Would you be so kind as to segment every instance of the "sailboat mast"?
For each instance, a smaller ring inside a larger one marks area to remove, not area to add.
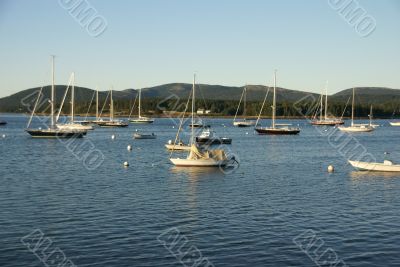
[[[52,56],[52,77],[51,94],[51,127],[52,129],[55,125],[54,116],[54,110],[55,92],[55,75],[54,64],[54,60],[55,56],[53,54]]]
[[[246,115],[246,102],[247,88],[247,84],[244,89],[244,106],[243,117],[247,116]]]
[[[98,117],[99,113],[98,115],[99,101],[99,96],[98,87],[96,87],[96,121],[98,121]]]
[[[373,106],[371,104],[370,109],[370,114],[369,116],[370,120],[369,125],[371,128],[372,124],[373,112],[372,114],[373,110]]]
[[[275,125],[276,109],[276,72],[277,72],[275,69],[274,74],[274,87],[273,98],[272,115],[272,128],[275,129]]]
[[[321,93],[320,102],[320,121],[322,121],[323,113],[323,93]]]
[[[195,101],[195,86],[196,80],[196,76],[194,73],[193,82],[193,87],[192,104],[192,111],[191,126],[191,145],[195,144],[194,143],[194,123]]]
[[[141,90],[143,89],[139,89],[139,99],[138,112],[138,116],[140,119],[141,115]]]
[[[327,120],[327,116],[328,100],[328,90],[327,92],[328,88],[327,90],[328,86],[328,81],[326,82],[325,93],[325,112],[324,116],[325,120]]]
[[[352,109],[351,122],[351,126],[353,126],[354,122],[354,112],[355,96],[355,89],[353,86],[353,90],[352,103]]]
[[[73,71],[72,76],[72,82],[71,99],[71,123],[75,122],[74,121],[74,113],[75,97],[75,90],[74,86],[75,80],[75,75]]]
[[[110,121],[113,121],[114,119],[114,112],[113,97],[113,89],[111,89],[110,96]]]

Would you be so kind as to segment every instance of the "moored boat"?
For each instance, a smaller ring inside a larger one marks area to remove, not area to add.
[[[276,71],[275,69],[274,76],[274,86],[273,95],[272,116],[272,123],[271,127],[255,127],[255,131],[260,135],[296,135],[300,133],[300,128],[296,127],[291,127],[291,124],[278,124],[274,121],[276,121]],[[267,92],[263,105],[264,106],[268,92]],[[259,118],[261,114],[261,110],[260,113]]]
[[[362,171],[369,171],[388,172],[400,172],[400,165],[396,164],[393,164],[393,162],[389,160],[384,160],[384,162],[383,163],[371,162],[367,162],[355,161],[349,160],[348,162],[355,168]]]
[[[134,133],[133,136],[134,139],[156,139],[157,136],[153,133],[149,134],[141,133]]]

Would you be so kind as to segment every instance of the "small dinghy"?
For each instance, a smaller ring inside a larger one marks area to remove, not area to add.
[[[156,139],[156,135],[153,133],[149,134],[139,133],[134,133],[133,138],[136,139]]]
[[[8,123],[5,121],[0,121],[0,125],[6,125]]]

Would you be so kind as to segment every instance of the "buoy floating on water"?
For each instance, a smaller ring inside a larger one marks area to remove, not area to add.
[[[132,146],[130,145],[128,145],[127,148],[128,151],[131,151],[132,150]]]
[[[6,135],[4,134],[3,133],[2,138],[6,138]]]
[[[115,134],[111,135],[111,139],[114,140],[115,139],[115,135],[113,135]]]
[[[129,165],[130,164],[126,161],[125,163],[124,161],[124,167],[128,167]]]
[[[169,140],[168,143],[170,146],[172,144],[172,140]]]
[[[334,167],[331,165],[328,166],[328,171],[329,173],[333,173],[334,171]]]

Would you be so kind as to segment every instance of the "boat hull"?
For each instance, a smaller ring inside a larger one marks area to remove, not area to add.
[[[129,121],[130,123],[139,124],[150,124],[154,122],[154,120],[152,119],[130,119]]]
[[[255,131],[260,135],[296,135],[300,133],[300,129],[293,129],[289,128],[285,129],[275,128],[256,128]]]
[[[349,163],[355,168],[362,171],[368,171],[387,172],[400,172],[400,165],[389,164],[381,163],[371,163],[367,162],[353,161],[349,160]]]
[[[85,125],[77,123],[72,123],[74,124],[58,124],[56,125],[58,129],[65,130],[84,130],[82,131],[94,130],[94,127],[90,125]]]
[[[2,125],[6,125],[8,123],[5,121],[0,121],[0,127]]]
[[[83,138],[86,133],[87,132],[79,131],[81,132],[76,131],[72,131],[54,130],[33,130],[27,129],[29,130],[25,130],[34,138]]]
[[[361,127],[363,126],[359,127],[350,126],[348,127],[338,127],[339,130],[345,132],[357,133],[366,132],[371,132],[375,129],[372,127],[367,126]]]
[[[240,128],[249,127],[251,127],[255,125],[255,122],[253,121],[235,121],[237,122],[233,122],[233,125]]]
[[[130,126],[126,123],[124,123],[118,122],[119,123],[111,122],[97,122],[96,124],[101,127],[106,128],[122,128]]]
[[[311,124],[315,126],[330,126],[343,125],[344,123],[344,121],[325,121],[321,120],[323,121],[311,121]]]
[[[192,146],[180,145],[166,144],[165,146],[168,150],[179,151],[190,151],[191,147]]]
[[[400,122],[390,122],[390,125],[393,126],[400,126]]]
[[[156,135],[152,134],[136,134],[136,132],[133,136],[134,139],[156,139]]]
[[[227,165],[229,161],[225,160],[219,161],[209,158],[211,159],[204,159],[194,160],[175,158],[171,158],[170,160],[175,166],[188,167],[223,167]]]
[[[196,142],[200,144],[206,144],[210,145],[215,144],[232,144],[232,139],[230,138],[208,138],[196,137]]]

